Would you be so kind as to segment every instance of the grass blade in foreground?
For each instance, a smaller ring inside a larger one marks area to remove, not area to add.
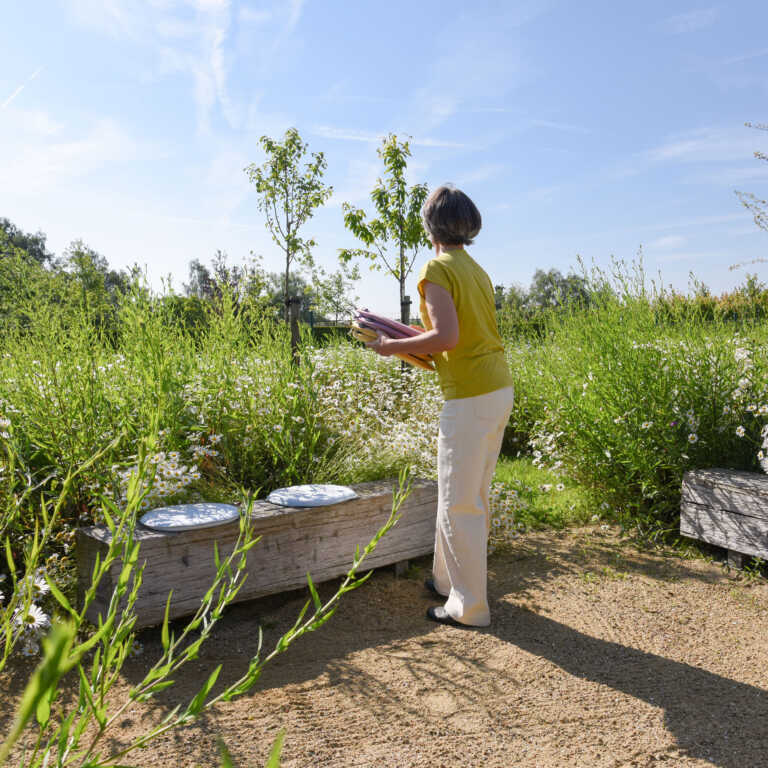
[[[295,625],[279,639],[270,653],[261,659],[261,639],[244,675],[213,697],[211,693],[217,675],[215,671],[186,707],[176,707],[160,721],[125,747],[105,756],[99,749],[106,733],[125,716],[126,711],[135,701],[145,701],[161,690],[174,684],[172,677],[190,660],[195,658],[228,604],[235,598],[244,577],[246,552],[256,543],[247,524],[248,515],[241,517],[241,537],[231,555],[221,561],[216,581],[206,595],[200,610],[189,622],[178,638],[170,636],[162,656],[120,706],[110,707],[110,689],[117,680],[133,641],[133,605],[141,582],[142,570],[137,564],[132,518],[124,512],[114,520],[116,536],[112,540],[120,542],[124,569],[107,616],[94,637],[78,644],[65,642],[70,636],[57,628],[45,646],[45,655],[25,690],[14,729],[0,749],[0,766],[5,764],[11,750],[35,712],[42,715],[34,748],[21,758],[20,768],[31,768],[46,765],[104,768],[115,765],[135,749],[147,746],[154,738],[174,728],[188,724],[220,701],[228,701],[250,690],[258,680],[265,665],[285,650],[298,638],[321,627],[335,612],[342,596],[365,583],[373,571],[358,578],[357,573],[365,559],[375,548],[378,542],[399,520],[399,509],[410,493],[407,470],[402,470],[389,518],[361,553],[356,552],[352,566],[334,595],[323,604],[309,579],[311,598],[304,606]],[[80,695],[69,713],[64,705],[56,722],[46,715],[57,701],[59,681],[72,667],[79,667]],[[278,766],[284,734],[280,734],[275,742],[267,766]],[[72,635],[85,624],[85,607],[70,623]],[[84,668],[85,653],[96,646],[89,673]],[[109,555],[93,575],[96,582],[106,571]],[[86,731],[93,734],[88,745],[81,745],[80,740]],[[192,640],[189,633],[201,627],[200,636]],[[314,612],[307,616],[309,609],[314,603]],[[86,596],[95,592],[93,584]],[[141,499],[137,496],[131,508]]]

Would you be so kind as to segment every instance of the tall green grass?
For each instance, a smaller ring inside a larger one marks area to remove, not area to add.
[[[737,325],[689,312],[669,327],[659,322],[656,291],[647,287],[642,274],[622,275],[615,296],[606,295],[587,310],[574,310],[550,318],[542,343],[513,346],[508,352],[517,383],[517,405],[513,418],[517,431],[527,437],[534,461],[581,484],[623,523],[648,537],[676,529],[682,477],[686,469],[717,466],[753,471],[768,469],[764,456],[768,440],[768,323],[745,321]]]
[[[24,327],[9,328],[0,341],[0,505],[7,516],[12,551],[18,556],[38,521],[40,501],[56,493],[65,475],[98,454],[99,459],[74,476],[50,543],[52,561],[66,581],[71,575],[74,528],[100,519],[101,494],[124,506],[130,476],[136,467],[138,443],[146,436],[153,437],[156,452],[148,458],[154,469],[142,508],[166,502],[233,499],[243,489],[262,497],[275,487],[318,481],[348,483],[397,475],[406,465],[425,475],[434,474],[434,426],[441,399],[434,379],[414,371],[402,375],[397,361],[382,359],[343,338],[317,348],[305,334],[297,364],[293,362],[287,328],[227,289],[205,307],[207,319],[198,333],[191,335],[171,305],[139,284],[117,304],[115,323],[107,337],[94,324],[87,306],[37,294],[29,304],[22,295],[18,312],[28,319]],[[19,503],[19,488],[24,488],[24,503]]]

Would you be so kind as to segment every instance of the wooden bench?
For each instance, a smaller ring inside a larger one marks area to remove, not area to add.
[[[388,519],[392,508],[393,483],[384,481],[352,485],[360,498],[329,506],[309,508],[283,507],[259,500],[253,505],[252,520],[255,534],[263,537],[247,554],[247,576],[235,600],[242,601],[306,586],[306,571],[310,572],[314,582],[319,583],[345,574],[352,565],[356,544],[363,549]],[[140,543],[139,563],[146,563],[136,605],[137,629],[162,623],[168,592],[173,590],[169,615],[176,618],[194,613],[215,576],[214,538],[222,555],[231,551],[238,534],[238,522],[213,527],[169,533],[155,531],[137,524],[136,538]],[[361,575],[372,568],[395,564],[397,574],[404,570],[409,559],[433,552],[438,485],[433,481],[413,480],[411,493],[400,508],[401,517],[361,565]],[[76,530],[76,547],[80,596],[90,583],[96,556],[106,552],[111,536],[106,526],[92,526]],[[109,575],[103,579],[87,615],[92,622],[105,613],[120,570],[117,562]]]
[[[684,472],[682,489],[680,531],[682,535],[701,540],[728,549],[728,564],[737,569],[743,566],[745,556],[753,556],[768,559],[768,475],[727,469],[713,468]]]

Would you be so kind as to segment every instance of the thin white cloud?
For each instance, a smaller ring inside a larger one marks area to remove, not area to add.
[[[289,5],[288,29],[291,31],[296,27],[300,19],[305,4],[305,0],[290,0]]]
[[[679,248],[685,245],[688,239],[680,235],[667,235],[651,241],[647,244],[647,248],[652,249],[665,250],[670,249]]]
[[[66,0],[66,3],[74,17],[83,25],[100,29],[116,37],[134,36],[142,28],[141,19],[142,21],[141,9],[127,0]]]
[[[768,48],[744,54],[731,57],[723,60],[719,63],[726,66],[741,63],[763,57],[768,56]]]
[[[713,127],[707,127],[669,136],[664,142],[646,150],[638,152],[617,167],[613,173],[618,177],[632,176],[666,164],[684,164],[694,167],[698,165],[710,171],[714,166],[733,165],[738,163],[741,167],[747,159],[753,156],[754,148],[754,137],[742,128],[737,129]]]
[[[60,188],[61,193],[78,179],[133,160],[137,152],[137,144],[116,121],[103,117],[92,122],[84,133],[64,135],[64,128],[45,118],[35,117],[10,110],[11,119],[0,124],[0,144],[8,149],[0,157],[0,177],[6,182],[5,187],[19,197],[33,197],[44,191]],[[35,134],[23,129],[35,126],[41,129]]]
[[[8,107],[25,88],[43,71],[43,67],[41,66],[36,70],[8,96],[2,104],[0,104],[0,109],[4,109]]]
[[[469,111],[474,113],[487,114],[506,114],[515,116],[513,123],[513,129],[520,131],[528,130],[534,128],[544,128],[569,133],[586,135],[592,132],[589,128],[578,124],[542,118],[532,117],[523,115],[519,109],[496,106],[488,106],[486,107],[471,108]]]
[[[662,23],[665,30],[671,34],[684,34],[707,28],[714,24],[718,16],[718,9],[714,7],[703,9],[699,9],[666,18]]]
[[[480,183],[496,176],[504,169],[504,165],[499,163],[491,163],[482,165],[472,171],[462,175],[457,178],[456,183],[461,186]]]
[[[656,255],[655,260],[658,263],[666,264],[680,262],[689,262],[696,261],[702,263],[706,263],[707,259],[713,256],[722,257],[721,253],[710,252],[708,253],[693,251],[694,252],[674,251],[667,253]]]
[[[265,23],[271,20],[273,16],[272,12],[260,9],[256,9],[248,6],[243,6],[239,9],[238,18],[241,23],[254,24],[256,25]]]
[[[264,8],[237,4],[230,0],[155,0],[149,3],[137,3],[133,0],[64,0],[77,21],[117,37],[126,38],[149,51],[147,67],[155,78],[179,71],[192,80],[192,103],[195,110],[198,132],[203,135],[210,134],[217,109],[232,129],[245,130],[254,123],[252,90],[245,97],[230,84],[231,72],[246,61],[252,72],[266,77],[286,46],[291,42],[293,29],[300,23],[306,0],[273,0]],[[236,21],[245,27],[238,39]],[[269,116],[263,116],[267,122],[275,123]]]
[[[590,133],[589,129],[579,125],[559,122],[557,121],[535,119],[530,122],[535,127],[542,127],[569,133],[584,134]]]
[[[314,135],[329,139],[376,144],[380,144],[387,134],[386,132],[377,133],[346,129],[324,125],[319,125],[312,128],[310,132]],[[469,144],[426,137],[409,137],[402,133],[401,138],[408,141],[413,146],[447,148],[470,148]]]
[[[452,41],[450,45],[441,45],[418,78],[420,85],[407,95],[407,106],[402,119],[416,132],[429,134],[463,110],[472,110],[476,104],[505,104],[508,95],[529,78],[530,68],[525,55],[530,43],[523,29],[527,23],[540,16],[552,5],[551,0],[520,0],[513,3],[495,3],[491,12],[477,13],[467,6],[467,11],[435,17],[432,34],[435,39]]]
[[[544,203],[550,202],[554,199],[562,192],[562,185],[552,185],[550,186],[538,187],[531,190],[528,194],[530,200],[538,201]]]

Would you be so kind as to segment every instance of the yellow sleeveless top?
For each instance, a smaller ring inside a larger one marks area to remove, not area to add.
[[[440,255],[427,262],[421,269],[418,279],[421,318],[426,329],[431,331],[432,327],[425,305],[423,283],[427,281],[442,286],[451,294],[458,315],[459,341],[454,349],[432,355],[445,399],[473,397],[513,385],[512,377],[505,359],[504,349],[497,325],[493,286],[486,272],[460,247],[440,251]]]

